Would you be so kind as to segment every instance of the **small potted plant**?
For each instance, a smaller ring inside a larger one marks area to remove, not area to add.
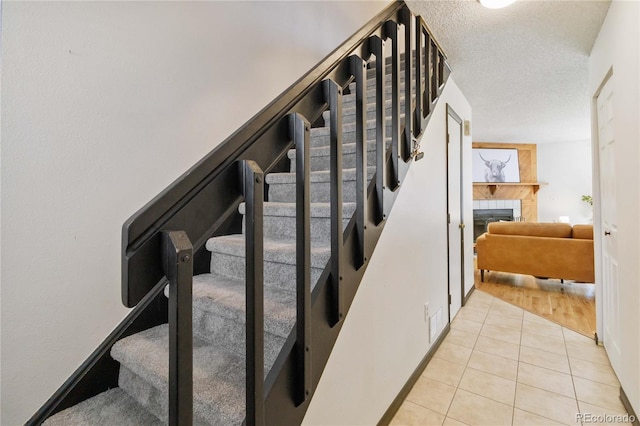
[[[592,209],[593,205],[593,199],[591,195],[582,195],[581,200],[590,205],[590,210],[589,217],[590,215],[589,222],[590,223],[594,222],[593,221],[593,213]]]

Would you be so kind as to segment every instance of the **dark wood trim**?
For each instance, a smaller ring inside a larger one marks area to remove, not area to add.
[[[465,306],[469,300],[471,296],[475,290],[475,284],[474,284],[466,295],[464,296],[463,301],[463,306]]]
[[[633,426],[640,426],[640,421],[631,404],[624,390],[621,385],[620,390],[620,399],[628,414],[632,417],[633,417],[633,421],[632,422]]]
[[[377,424],[377,426],[385,426],[389,424],[410,392],[431,359],[450,331],[450,326],[447,324],[436,341],[429,349],[425,356],[416,368],[405,384]]]

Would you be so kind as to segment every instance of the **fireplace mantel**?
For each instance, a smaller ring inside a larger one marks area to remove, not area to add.
[[[541,186],[548,185],[548,183],[542,182],[535,182],[503,183],[494,183],[478,182],[474,182],[473,185],[475,187],[487,187],[491,195],[494,195],[496,191],[499,187],[508,186],[514,186],[531,187],[535,195],[537,193]]]

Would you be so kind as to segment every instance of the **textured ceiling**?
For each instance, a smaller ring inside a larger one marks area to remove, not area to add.
[[[506,8],[497,10],[487,9],[474,0],[452,1],[406,1],[413,11],[421,15],[445,52],[453,72],[452,76],[473,107],[473,137],[474,141],[540,143],[585,140],[590,138],[590,107],[588,89],[588,57],[609,6],[610,1],[541,1],[521,0]]]

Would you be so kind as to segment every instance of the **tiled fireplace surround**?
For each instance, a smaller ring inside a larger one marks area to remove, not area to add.
[[[521,200],[473,200],[474,222],[474,243],[478,236],[485,232],[489,222],[506,219],[509,220],[520,220],[522,215]],[[486,216],[491,210],[495,210],[496,217]],[[510,210],[512,210],[512,216],[508,219],[504,216]]]
[[[513,209],[513,216],[517,218],[518,217],[522,216],[521,207],[521,200],[473,200],[473,210],[482,209]]]

